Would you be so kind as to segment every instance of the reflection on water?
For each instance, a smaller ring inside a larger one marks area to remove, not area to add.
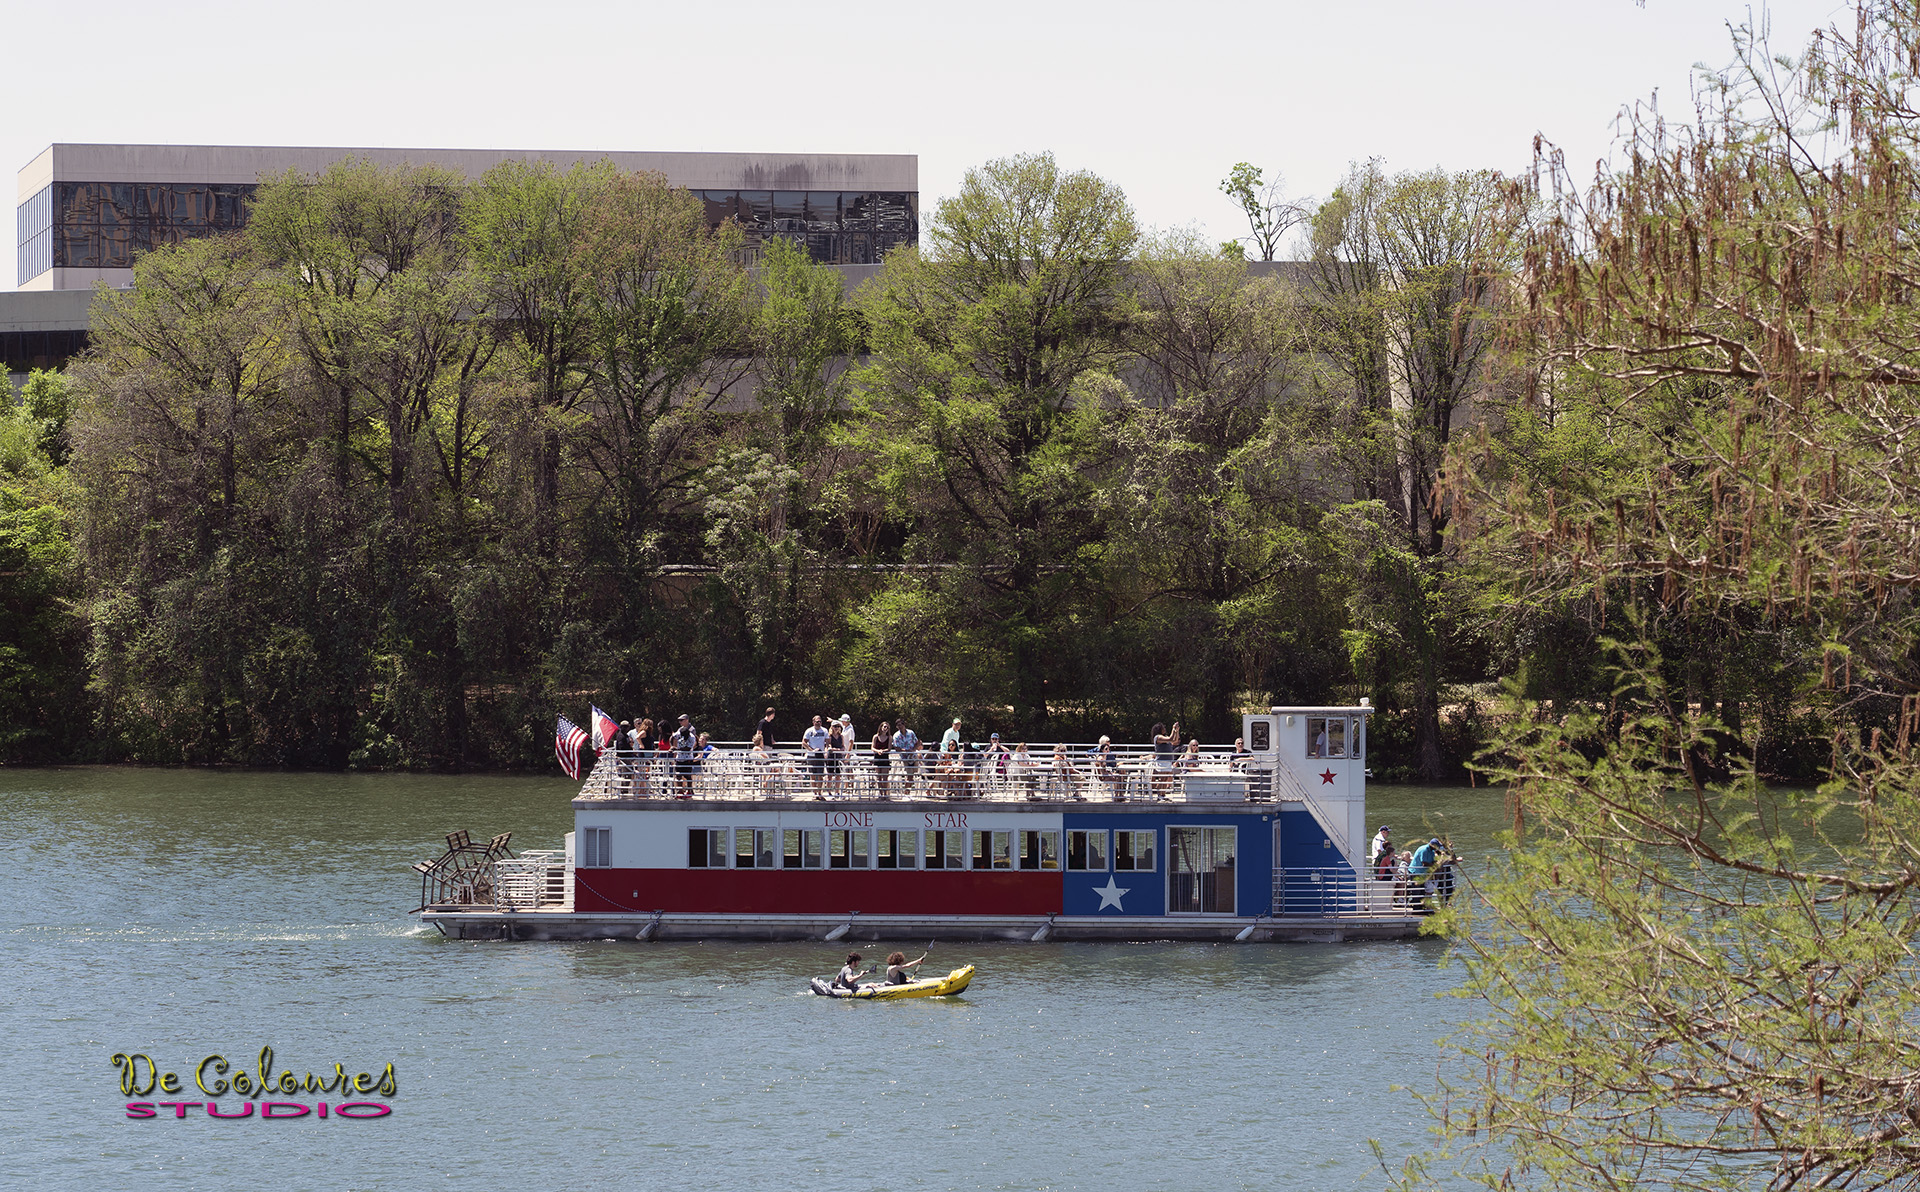
[[[1422,1111],[1390,1085],[1430,1079],[1436,1038],[1471,1005],[1431,996],[1452,984],[1437,941],[1340,945],[934,944],[930,970],[975,963],[980,974],[964,998],[865,1003],[808,996],[806,978],[835,968],[841,948],[823,944],[466,943],[445,941],[406,914],[419,894],[409,863],[436,853],[447,830],[512,831],[517,847],[554,847],[570,825],[569,784],[558,780],[79,769],[0,772],[0,888],[13,912],[0,927],[0,961],[13,979],[1,996],[0,1066],[36,1087],[5,1102],[10,1169],[35,1173],[40,1188],[204,1186],[212,1176],[299,1187],[656,1187],[693,1181],[768,1188],[814,1179],[851,1187],[1062,1188],[1341,1188],[1378,1186],[1369,1135],[1395,1155],[1425,1143]],[[186,1078],[204,1054],[251,1057],[268,1044],[288,1069],[396,1066],[395,1114],[378,1122],[125,1120],[109,1055],[142,1050]],[[1370,816],[1404,839],[1444,829],[1468,855],[1484,850],[1502,812],[1498,791],[1376,789]]]

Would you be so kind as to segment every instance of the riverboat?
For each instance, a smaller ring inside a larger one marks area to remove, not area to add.
[[[1279,707],[1243,717],[1243,750],[1182,757],[1047,745],[1020,755],[970,750],[960,756],[846,757],[720,750],[696,761],[603,751],[573,802],[575,826],[560,849],[513,853],[504,836],[482,844],[456,832],[443,858],[421,863],[421,914],[445,934],[460,939],[903,939],[1334,941],[1416,935],[1423,918],[1398,883],[1372,880],[1365,863],[1368,701],[1353,706]]]

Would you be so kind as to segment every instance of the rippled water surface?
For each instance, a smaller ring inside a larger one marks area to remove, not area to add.
[[[937,944],[929,967],[977,963],[980,974],[964,999],[847,1004],[804,994],[806,977],[836,967],[832,944],[449,943],[408,915],[419,894],[409,863],[437,853],[445,831],[513,832],[517,847],[556,847],[572,822],[564,780],[73,769],[0,772],[0,972],[0,1068],[13,1086],[0,1102],[0,1182],[54,1190],[236,1186],[285,1189],[780,1187],[1065,1189],[1366,1188],[1382,1183],[1367,1138],[1396,1155],[1424,1145],[1426,1118],[1397,1084],[1431,1080],[1435,1040],[1472,1005],[1435,996],[1458,980],[1435,941],[1332,945]],[[379,1121],[126,1118],[111,1054],[143,1051],[192,1087],[192,1069],[211,1052],[248,1066],[264,1044],[296,1072],[396,1068],[393,1114]],[[1484,847],[1500,814],[1497,791],[1376,787],[1370,820],[1446,829],[1467,853]]]

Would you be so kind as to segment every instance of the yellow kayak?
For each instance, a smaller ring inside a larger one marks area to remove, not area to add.
[[[816,978],[811,981],[812,992],[822,996],[875,1000],[954,995],[962,992],[969,986],[976,968],[970,964],[954,970],[944,977],[927,978],[900,985],[878,983],[862,985],[857,990],[835,989],[824,979]]]

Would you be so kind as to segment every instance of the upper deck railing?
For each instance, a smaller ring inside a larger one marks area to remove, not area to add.
[[[681,799],[758,801],[768,799],[1033,801],[1270,800],[1275,791],[1272,769],[1254,755],[1218,749],[1168,759],[1143,750],[1100,753],[1092,745],[1046,745],[1040,751],[890,754],[878,758],[868,750],[831,754],[784,749],[770,751],[720,747],[692,757],[610,750],[600,756],[579,793],[585,799]]]

